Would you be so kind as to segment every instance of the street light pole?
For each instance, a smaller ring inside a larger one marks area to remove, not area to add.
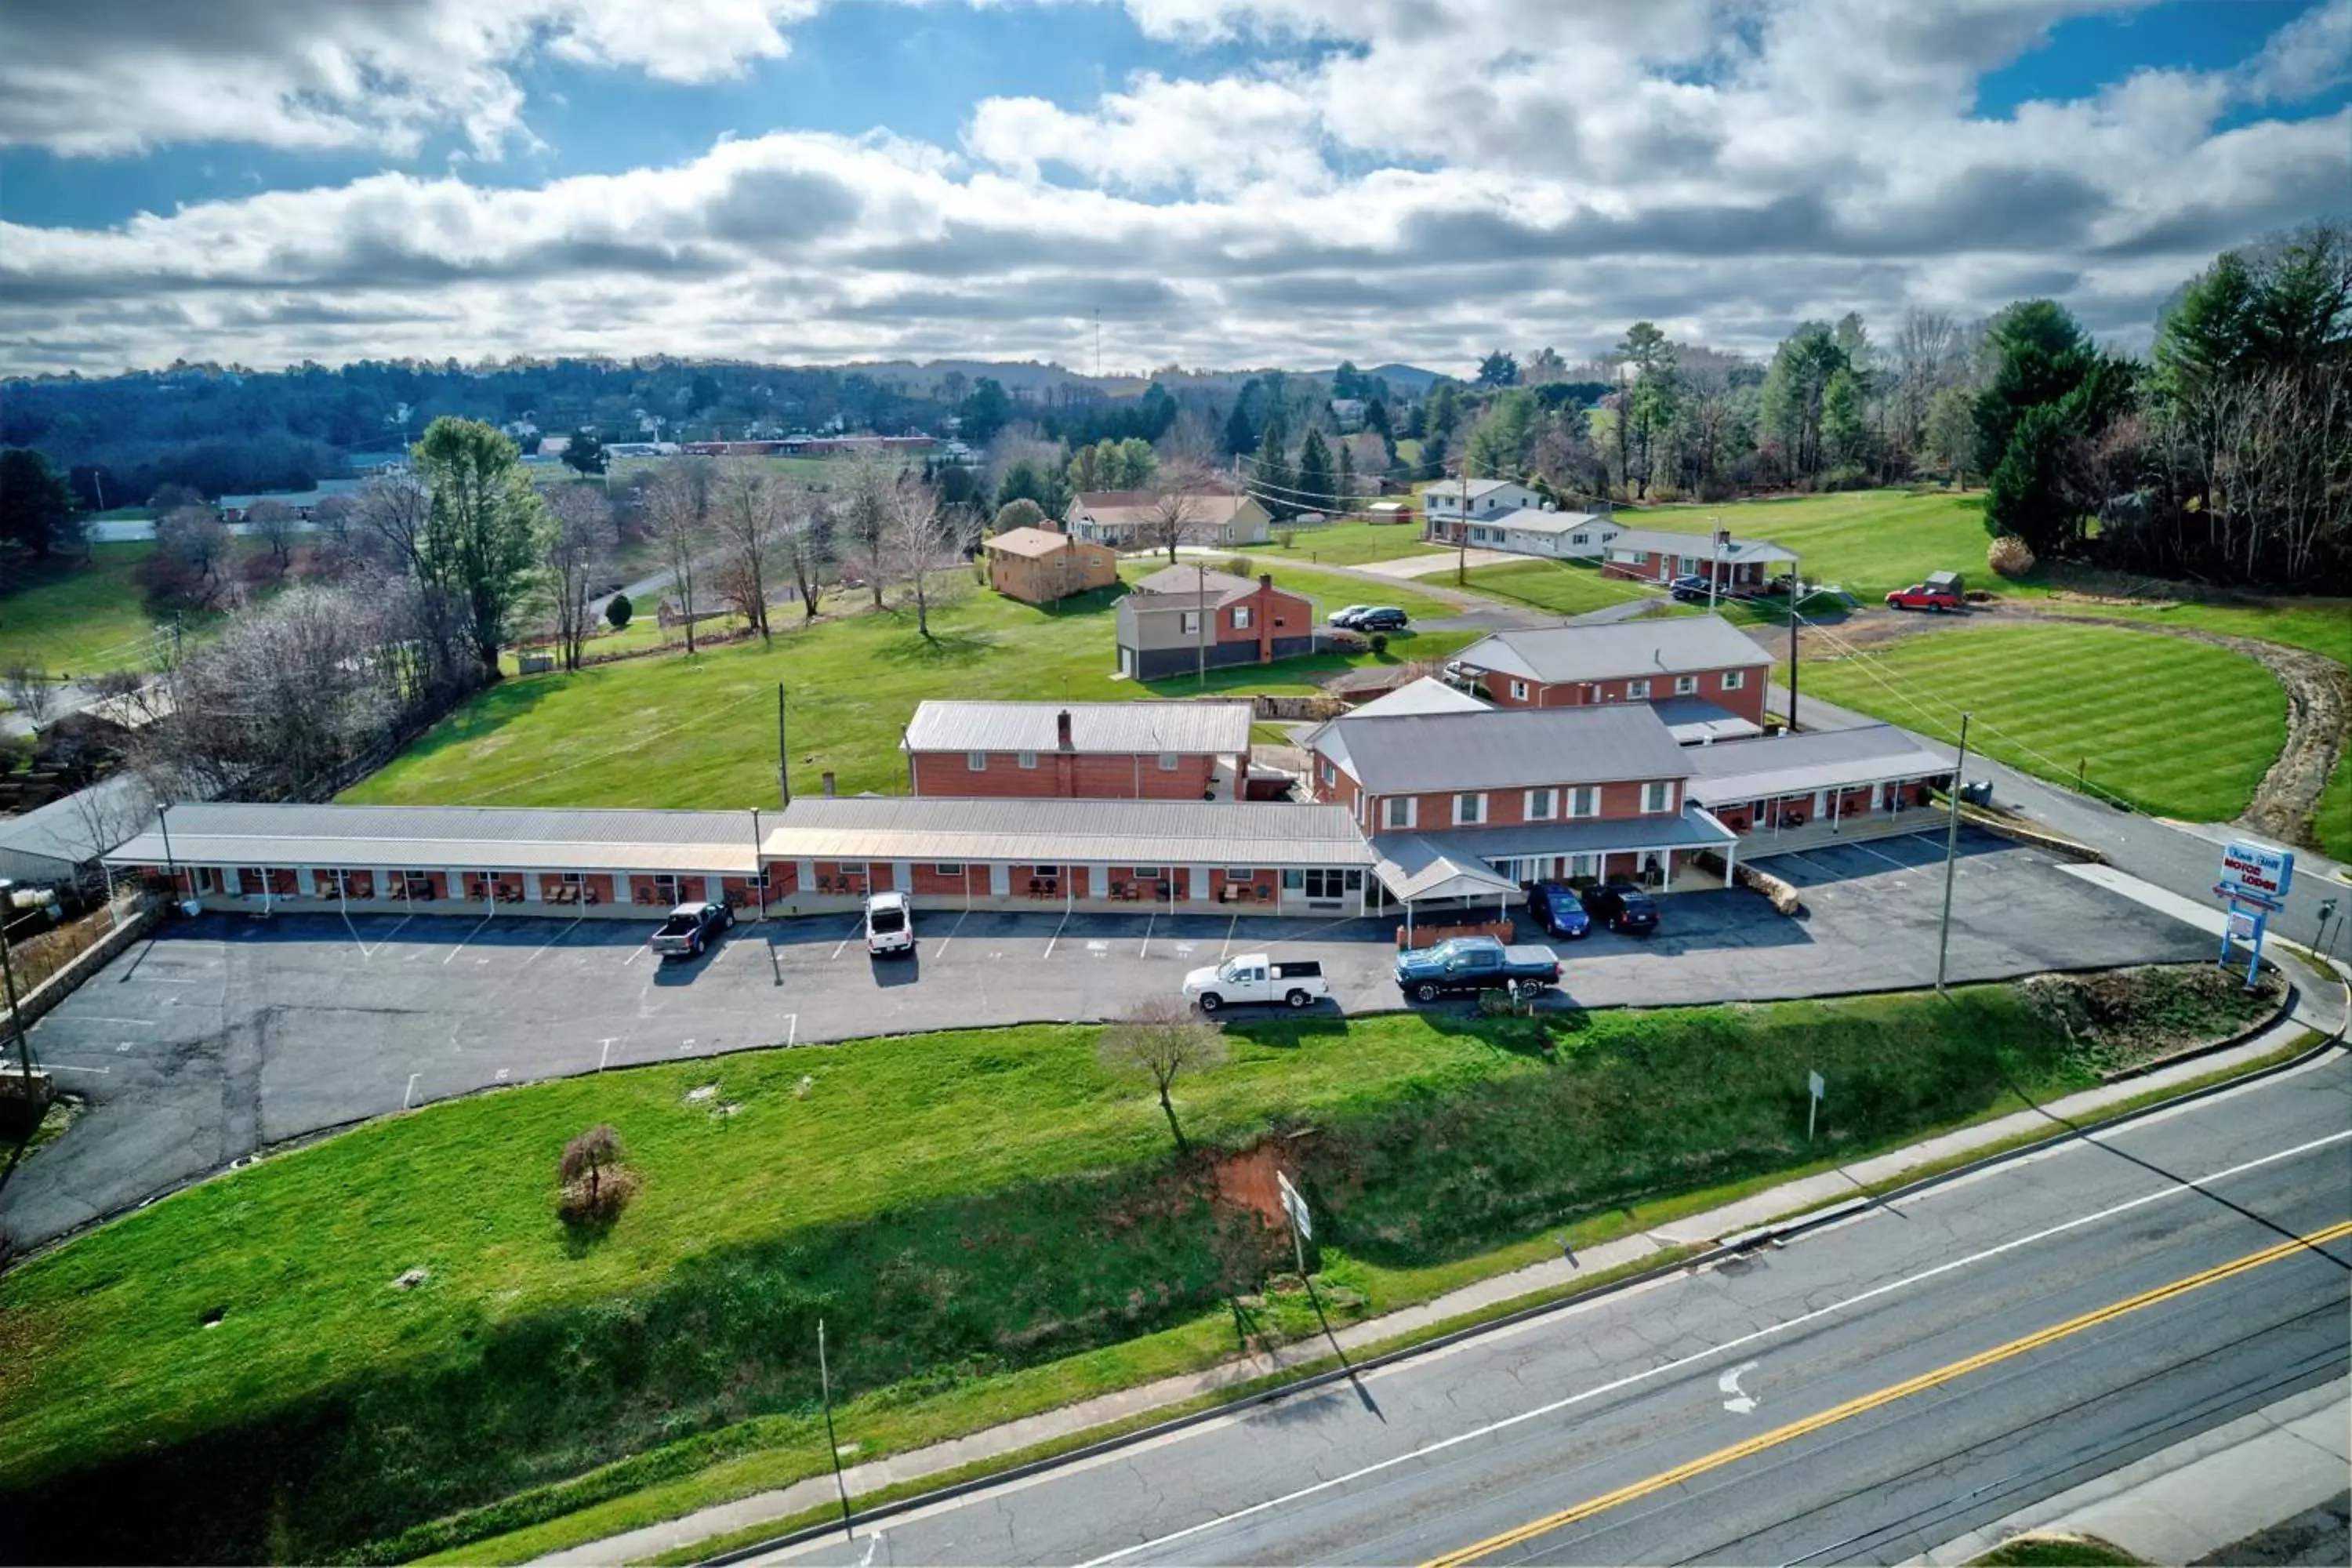
[[[1963,711],[1955,770],[1948,795],[1949,805],[1945,874],[1939,936],[1936,989],[1938,994],[1945,994],[1951,915],[1956,871],[1957,835],[1959,823],[1959,800],[1963,787],[1968,731],[1970,714]]]
[[[15,1037],[26,1091],[29,1098],[33,1072],[28,1037],[21,1026],[13,972],[12,945],[6,932],[7,916],[12,910],[16,884],[13,879],[0,879],[0,982],[5,982],[8,1025]]]

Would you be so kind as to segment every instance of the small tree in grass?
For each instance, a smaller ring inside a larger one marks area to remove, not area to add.
[[[624,630],[629,625],[634,614],[634,605],[625,593],[615,593],[605,605],[604,616],[608,623],[614,631]]]
[[[1117,1074],[1147,1076],[1152,1083],[1179,1151],[1188,1145],[1172,1105],[1171,1088],[1179,1074],[1188,1068],[1205,1070],[1223,1064],[1229,1056],[1222,1031],[1192,1013],[1188,1005],[1176,998],[1160,997],[1140,1002],[1106,1027],[1097,1045],[1098,1056],[1106,1068]]]
[[[640,1184],[635,1175],[623,1164],[625,1152],[615,1128],[602,1123],[583,1132],[565,1146],[559,1167],[560,1185],[559,1213],[566,1222],[575,1224],[611,1224]]]

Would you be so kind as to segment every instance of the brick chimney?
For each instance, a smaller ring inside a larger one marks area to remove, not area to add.
[[[1066,709],[1059,710],[1056,718],[1057,747],[1065,752],[1074,751],[1071,712]]]
[[[1258,590],[1253,597],[1255,610],[1254,618],[1257,636],[1259,664],[1273,662],[1276,627],[1274,622],[1275,591],[1271,574],[1259,574]]]

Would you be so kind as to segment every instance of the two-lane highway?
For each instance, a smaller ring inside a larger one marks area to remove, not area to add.
[[[1948,1184],[1747,1258],[1661,1281],[1171,1435],[782,1552],[775,1561],[1046,1563],[1898,1561],[2248,1410],[2344,1374],[2352,1342],[2352,1058],[2343,1056]]]

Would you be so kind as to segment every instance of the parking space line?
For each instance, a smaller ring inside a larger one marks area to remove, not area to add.
[[[110,1068],[102,1066],[93,1067],[55,1062],[44,1063],[43,1070],[51,1071],[73,1071],[95,1073],[104,1075],[110,1073]]]
[[[445,967],[462,951],[472,937],[487,925],[492,917],[487,915],[462,938],[457,946],[442,962]]]
[[[834,960],[839,957],[851,941],[856,940],[861,935],[864,928],[864,921],[862,915],[854,925],[850,932],[837,944],[831,956]]]
[[[1908,871],[1921,868],[1908,863],[1902,862],[1882,853],[1868,844],[1858,843],[1850,846],[1901,870]]]
[[[518,973],[562,940],[579,925],[584,917],[576,917],[572,922],[555,934],[526,958],[522,965],[519,966]]]
[[[615,1037],[607,1037],[601,1041],[600,1058],[597,1070],[601,1072],[605,1069],[612,1046],[615,1043]]]
[[[1147,929],[1139,950],[1139,957],[1148,956],[1149,945],[1153,926],[1156,921],[1156,909],[1148,915]]]
[[[117,1017],[79,1014],[60,1014],[59,1021],[145,1026],[154,1026],[157,1021],[149,1019]],[[41,1025],[37,1023],[31,1026],[37,1029]]]
[[[1066,903],[1065,912],[1044,952],[1044,957],[1050,959],[1056,942],[1070,917],[1070,905]]]
[[[633,946],[629,955],[624,962],[624,968],[631,965],[648,950],[647,945],[642,942]]]
[[[1239,918],[1237,912],[1230,919],[1228,930],[1221,945],[1219,956],[1220,962],[1225,957],[1230,947],[1233,936],[1237,926]]]
[[[942,938],[934,952],[935,957],[943,955],[950,942],[970,912],[968,909],[959,913],[946,938]]]
[[[402,1110],[410,1109],[414,1089],[422,1073],[413,1071],[409,1076],[404,1090]]]

